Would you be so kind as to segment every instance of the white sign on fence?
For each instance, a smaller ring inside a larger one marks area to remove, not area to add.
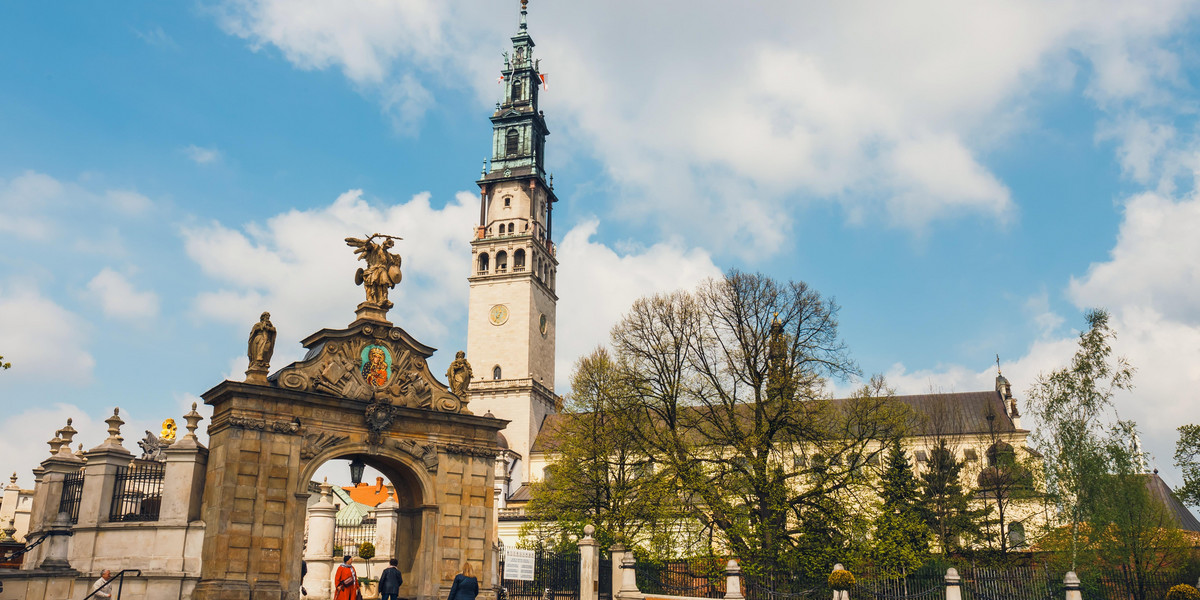
[[[531,550],[527,550],[505,549],[505,558],[503,579],[509,580],[534,581],[535,553]]]

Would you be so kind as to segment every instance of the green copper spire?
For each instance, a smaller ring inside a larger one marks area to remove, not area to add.
[[[539,94],[543,81],[538,61],[533,58],[535,43],[529,35],[527,27],[527,0],[521,0],[519,32],[511,38],[512,50],[506,54],[500,80],[503,85],[503,96],[491,118],[493,125],[493,153],[490,164],[490,171],[484,176],[484,180],[535,176],[544,180],[544,150],[545,138],[549,132],[539,106]]]

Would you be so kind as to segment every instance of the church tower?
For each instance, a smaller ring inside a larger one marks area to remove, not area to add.
[[[545,416],[555,411],[554,377],[555,369],[556,297],[555,286],[557,263],[552,237],[553,179],[544,169],[544,143],[549,132],[537,99],[542,80],[533,52],[534,42],[528,34],[526,0],[522,0],[519,28],[501,71],[504,94],[491,118],[493,129],[492,157],[477,183],[481,189],[479,222],[472,241],[467,356],[474,370],[469,406],[475,414],[490,413],[512,421],[503,433],[511,450],[519,454],[519,464],[515,465],[513,486],[529,481],[529,450]]]

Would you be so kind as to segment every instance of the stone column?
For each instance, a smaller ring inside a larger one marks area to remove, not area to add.
[[[580,600],[598,600],[599,594],[599,551],[598,542],[592,537],[595,530],[594,525],[588,524],[584,529],[585,536],[577,543],[580,550]]]
[[[0,523],[6,523],[10,521],[15,521],[15,510],[17,502],[19,498],[20,488],[16,483],[18,478],[14,471],[10,479],[10,484],[5,487],[3,493],[2,500],[0,500]]]
[[[638,590],[636,582],[635,560],[631,552],[626,552],[623,557],[619,567],[621,571],[621,576],[620,597],[624,600],[639,600],[645,596]]]
[[[66,551],[70,546],[68,538],[71,532],[70,518],[66,516],[65,529],[61,522],[59,511],[62,499],[64,479],[69,475],[77,473],[84,462],[72,454],[69,447],[70,440],[76,433],[69,418],[66,427],[57,431],[55,437],[47,443],[51,446],[51,456],[40,464],[41,477],[36,487],[30,519],[29,532],[26,537],[26,543],[35,541],[44,535],[51,535],[54,539],[47,540],[44,544],[25,556],[21,569],[39,568],[45,564],[47,568],[69,568]],[[61,556],[51,556],[51,547],[61,551]],[[57,546],[50,542],[58,542]]]
[[[727,564],[725,569],[727,581],[726,585],[727,589],[724,598],[727,600],[745,600],[741,588],[741,570],[736,560],[730,559]]]
[[[102,443],[85,453],[86,463],[85,474],[78,523],[82,527],[92,527],[108,521],[117,475],[120,468],[130,466],[134,456],[121,444],[120,427],[124,422],[119,416],[118,407],[107,420],[109,437]]]
[[[159,522],[164,524],[183,525],[201,518],[201,508],[208,454],[207,448],[200,443],[195,433],[198,423],[203,417],[196,412],[197,405],[193,402],[192,410],[183,417],[187,422],[188,433],[164,450],[166,457],[163,486],[163,491]]]
[[[849,600],[849,594],[848,590],[833,590],[832,593],[833,600]],[[842,564],[838,563],[834,565],[833,571],[845,570]]]
[[[387,499],[376,507],[375,511],[376,521],[376,534],[374,542],[376,550],[376,556],[374,560],[379,562],[381,569],[386,567],[389,559],[396,558],[397,539],[399,515],[399,504],[395,501],[393,489],[389,484],[388,488],[389,492]]]
[[[618,595],[621,588],[623,571],[621,568],[622,562],[626,552],[625,547],[619,543],[615,543],[610,547],[609,551],[611,563],[611,569],[610,573],[611,581],[611,591],[615,598]]]
[[[1079,579],[1074,571],[1068,571],[1064,578],[1065,590],[1065,600],[1082,600],[1082,598]]]
[[[305,549],[304,559],[307,565],[307,574],[303,581],[303,586],[313,600],[326,600],[331,598],[331,583],[333,558],[332,554],[336,509],[330,498],[331,485],[326,481],[321,484],[321,496],[319,501],[308,508],[308,537]]]
[[[69,515],[64,512],[60,512],[51,526],[48,532],[50,536],[45,542],[46,548],[38,564],[39,569],[71,570],[71,566],[68,557],[70,547],[71,525]]]
[[[947,600],[962,600],[961,591],[961,578],[955,567],[949,567],[945,575],[946,591],[945,596]]]

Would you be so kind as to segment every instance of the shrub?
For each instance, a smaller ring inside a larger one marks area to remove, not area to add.
[[[369,560],[376,555],[376,550],[374,546],[371,542],[364,542],[359,546],[358,553],[359,557],[365,560]]]
[[[842,569],[833,571],[828,578],[828,584],[831,589],[836,590],[848,590],[855,585],[855,579],[851,572],[847,570]]]
[[[1166,600],[1200,600],[1200,592],[1197,588],[1187,584],[1179,584],[1171,587],[1166,595]]]

